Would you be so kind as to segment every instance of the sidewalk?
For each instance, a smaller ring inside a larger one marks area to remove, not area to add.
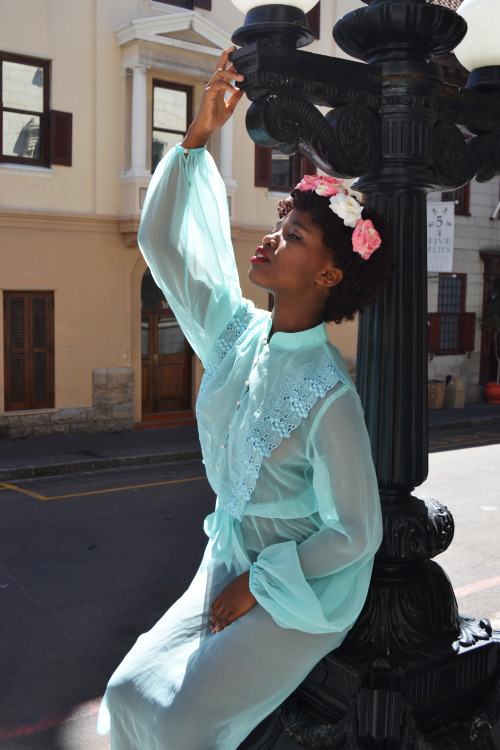
[[[140,465],[201,458],[196,425],[145,430],[132,430],[115,433],[101,433],[90,435],[58,436],[21,440],[0,440],[0,482],[7,482],[31,477],[73,473],[124,466]],[[429,411],[429,431],[471,428],[500,423],[500,406],[481,402],[468,404],[460,409],[445,408]]]

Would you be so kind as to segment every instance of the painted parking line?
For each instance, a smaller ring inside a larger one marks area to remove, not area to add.
[[[455,595],[458,597],[464,597],[482,590],[497,586],[500,586],[500,576],[496,576],[496,577],[473,583],[455,589]]]
[[[198,481],[206,479],[206,475],[197,477],[187,478],[135,485],[115,487],[106,489],[93,490],[77,493],[73,493],[48,497],[13,485],[7,484],[1,485],[1,489],[9,489],[33,497],[42,501],[48,501],[65,499],[116,492],[131,490],[182,483]]]
[[[0,727],[0,743],[20,737],[37,734],[69,723],[70,722],[94,716],[98,713],[102,698],[99,698],[80,704],[74,708],[68,713],[52,712],[45,717],[32,724],[22,726],[10,729]]]
[[[6,484],[5,483],[1,485],[1,489],[7,489],[15,491],[35,498],[41,500],[47,499],[43,495],[24,489],[18,487],[14,485]]]

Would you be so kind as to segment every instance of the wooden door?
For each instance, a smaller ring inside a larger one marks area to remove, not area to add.
[[[483,301],[483,308],[482,315],[484,316],[488,300],[495,296],[500,297],[500,252],[496,249],[480,250],[480,256],[484,264]],[[497,375],[497,363],[492,340],[489,332],[483,329],[481,339],[480,383],[495,382]]]
[[[142,371],[142,405],[143,413],[165,412],[191,409],[191,349],[171,311],[164,302],[165,307],[160,310],[142,310],[141,327]]]

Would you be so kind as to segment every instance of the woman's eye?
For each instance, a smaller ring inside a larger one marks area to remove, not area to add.
[[[297,235],[291,232],[287,234],[287,238],[293,240],[299,240],[302,238]]]

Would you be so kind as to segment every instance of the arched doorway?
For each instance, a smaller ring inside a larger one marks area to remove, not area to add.
[[[192,351],[179,326],[163,294],[156,284],[148,268],[143,275],[141,287],[141,343],[142,365],[142,414],[161,413],[191,409],[191,360]]]

